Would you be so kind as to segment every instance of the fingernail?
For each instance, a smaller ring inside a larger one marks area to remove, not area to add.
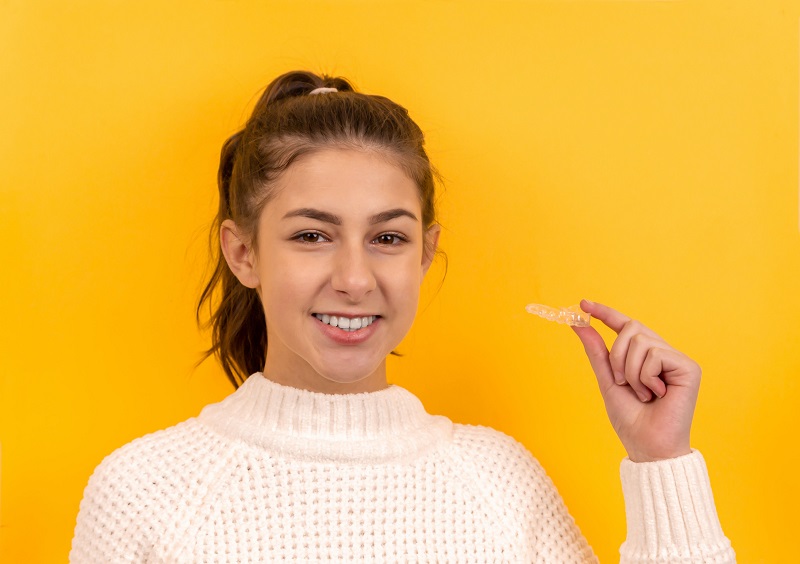
[[[647,402],[649,398],[648,397],[644,392],[637,392],[638,397],[639,397],[642,402]]]
[[[593,306],[594,304],[595,303],[587,299],[584,299],[584,301],[588,304]]]
[[[614,375],[616,384],[621,385],[625,384],[625,380],[623,375],[621,373],[615,372]]]

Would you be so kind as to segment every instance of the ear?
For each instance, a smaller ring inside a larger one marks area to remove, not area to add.
[[[439,236],[441,231],[441,227],[438,223],[430,226],[424,235],[424,242],[422,262],[422,275],[425,275],[431,265],[438,247]]]
[[[229,219],[227,219],[222,222],[220,229],[220,243],[222,252],[231,271],[244,286],[251,288],[257,288],[260,284],[253,256],[250,248],[234,222]]]

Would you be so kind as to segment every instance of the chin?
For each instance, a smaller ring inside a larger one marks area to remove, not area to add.
[[[356,383],[367,379],[374,374],[374,371],[357,371],[350,370],[346,371],[326,371],[320,372],[320,375],[327,380],[336,383],[345,384]]]

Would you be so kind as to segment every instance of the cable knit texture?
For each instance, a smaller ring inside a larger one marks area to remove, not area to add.
[[[136,440],[109,455],[92,474],[81,505],[69,560],[76,562],[218,563],[291,561],[458,562],[597,562],[545,471],[523,445],[511,437],[490,427],[454,424],[446,417],[427,414],[418,398],[397,384],[376,392],[349,394],[324,394],[281,385],[256,373],[226,399],[203,409],[199,416]],[[702,456],[696,452],[675,460],[645,464],[623,461],[622,476],[629,522],[628,537],[621,550],[624,562],[733,562],[733,553],[719,526]]]

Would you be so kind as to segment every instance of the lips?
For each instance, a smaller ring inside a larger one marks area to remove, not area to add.
[[[342,345],[357,345],[364,342],[375,332],[382,322],[382,317],[374,315],[355,315],[351,316],[324,314],[316,313],[312,315],[317,321],[317,325],[325,336],[336,343]],[[353,325],[359,325],[358,329],[350,324],[357,320],[359,321]],[[335,318],[336,325],[332,325]],[[364,319],[368,320],[364,326]],[[340,325],[347,325],[346,328]]]

